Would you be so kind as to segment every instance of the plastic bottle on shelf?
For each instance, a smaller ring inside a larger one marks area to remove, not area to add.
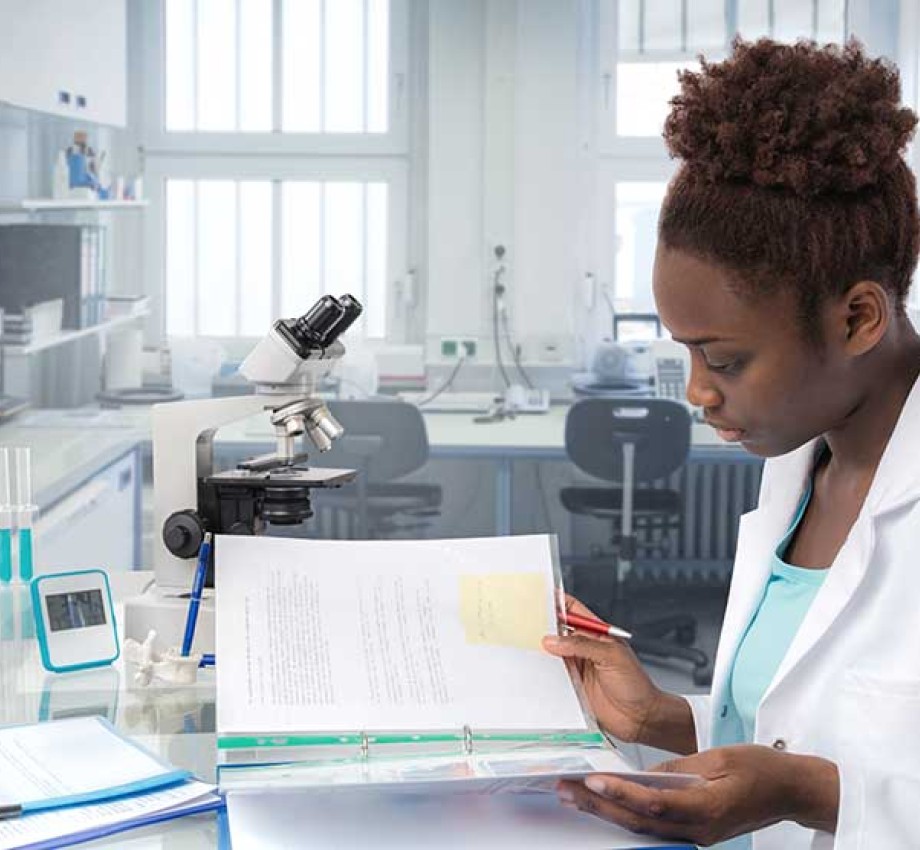
[[[69,168],[65,151],[61,150],[57,155],[53,171],[52,190],[52,194],[55,199],[65,199],[69,196],[70,186],[70,177]]]

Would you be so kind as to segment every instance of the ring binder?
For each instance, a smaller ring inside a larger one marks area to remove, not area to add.
[[[472,730],[469,725],[463,725],[463,747],[465,755],[472,755],[474,751]]]

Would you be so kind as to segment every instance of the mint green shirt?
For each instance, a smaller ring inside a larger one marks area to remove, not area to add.
[[[761,601],[749,624],[735,657],[731,675],[729,692],[741,724],[744,744],[753,742],[756,712],[827,573],[827,569],[806,569],[788,564],[782,558],[809,503],[813,486],[811,480],[791,526],[773,554],[771,572]]]

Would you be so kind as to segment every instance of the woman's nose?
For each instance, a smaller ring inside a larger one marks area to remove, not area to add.
[[[708,375],[708,371],[694,356],[691,360],[690,376],[687,384],[686,393],[688,402],[694,407],[706,409],[717,408],[722,404],[723,398],[721,393],[712,383]]]

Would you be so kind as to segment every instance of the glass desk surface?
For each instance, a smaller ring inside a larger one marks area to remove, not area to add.
[[[120,658],[112,666],[61,674],[45,672],[32,625],[27,587],[0,586],[0,725],[24,724],[85,715],[103,715],[128,737],[177,766],[189,770],[204,782],[215,783],[216,742],[215,737],[215,669],[200,669],[198,682],[190,686],[176,686],[154,683],[147,687],[136,686]],[[142,850],[165,848],[180,850],[221,846],[217,816],[207,813],[117,834],[112,837],[75,845],[88,848],[115,847]],[[121,607],[116,601],[116,617],[121,617]]]

